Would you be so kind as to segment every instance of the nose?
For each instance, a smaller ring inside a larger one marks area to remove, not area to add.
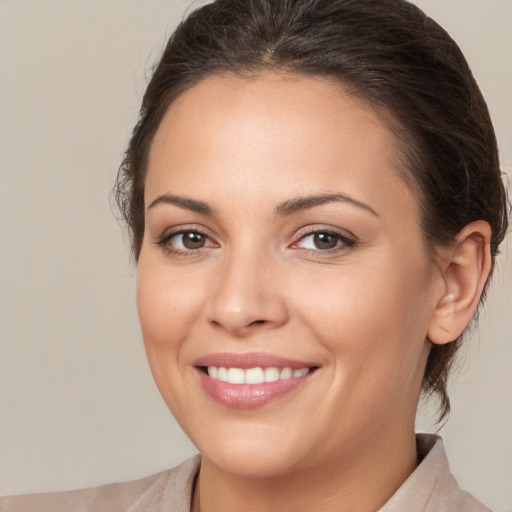
[[[242,254],[238,251],[221,263],[212,288],[206,312],[209,321],[214,327],[223,329],[234,337],[247,337],[253,333],[282,326],[288,321],[288,311],[284,284],[278,263],[269,256],[248,252]]]

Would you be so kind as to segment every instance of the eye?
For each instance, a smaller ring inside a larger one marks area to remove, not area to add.
[[[318,251],[331,251],[348,247],[351,247],[355,245],[355,241],[347,236],[338,232],[327,230],[316,230],[318,231],[310,232],[304,235],[296,242],[295,246],[302,249]]]
[[[156,242],[156,244],[161,246],[170,253],[177,254],[188,254],[209,247],[216,247],[215,243],[203,232],[196,230],[185,230],[181,230],[169,233],[159,238]]]
[[[182,249],[190,250],[199,249],[205,246],[207,241],[207,237],[198,232],[190,231],[173,235],[168,241],[169,243],[177,248]]]

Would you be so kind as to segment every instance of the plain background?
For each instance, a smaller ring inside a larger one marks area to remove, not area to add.
[[[67,489],[141,477],[179,463],[195,451],[173,420],[159,396],[146,364],[135,308],[135,268],[129,261],[127,244],[109,206],[109,192],[135,119],[150,65],[157,59],[165,39],[190,5],[191,1],[137,0],[0,0],[0,494]],[[512,508],[512,246],[509,240],[496,273],[494,286],[478,330],[474,332],[452,391],[453,409],[450,420],[442,430],[452,467],[461,484],[497,511]],[[512,174],[512,1],[506,0],[418,0],[418,4],[448,29],[464,50],[489,104],[500,143],[503,169]],[[418,420],[419,429],[436,430],[429,416],[436,408],[430,404]]]

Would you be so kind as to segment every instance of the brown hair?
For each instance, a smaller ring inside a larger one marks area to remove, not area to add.
[[[152,139],[168,107],[177,96],[208,76],[229,73],[247,76],[266,70],[279,69],[301,74],[327,77],[342,86],[346,91],[384,109],[391,116],[394,132],[400,145],[407,176],[422,205],[422,227],[429,251],[434,255],[436,247],[449,245],[464,226],[475,220],[486,220],[492,227],[491,251],[493,260],[506,233],[508,216],[506,192],[501,177],[496,139],[486,104],[461,51],[445,30],[414,5],[404,0],[218,0],[192,12],[178,27],[169,40],[161,58],[154,70],[143,99],[140,114],[119,172],[115,190],[117,202],[130,230],[133,254],[138,259],[144,232],[144,186],[147,161]],[[461,339],[445,345],[432,345],[426,368],[423,385],[424,392],[439,395],[441,419],[449,412],[450,404],[446,389],[448,375]]]

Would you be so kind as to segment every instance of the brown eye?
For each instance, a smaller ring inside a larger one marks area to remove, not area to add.
[[[206,242],[206,237],[200,233],[196,232],[186,232],[181,234],[182,239],[182,243],[185,248],[190,250],[197,249],[204,247]]]
[[[309,250],[310,251],[321,251],[319,252],[335,251],[349,248],[355,245],[354,239],[349,237],[344,234],[332,231],[324,230],[316,230],[318,231],[313,231],[301,237],[301,239],[296,243],[296,247]]]
[[[315,248],[322,250],[326,250],[335,248],[338,244],[339,240],[339,236],[334,235],[332,234],[319,232],[314,234],[313,241]]]
[[[183,230],[178,232],[171,233],[160,238],[156,243],[166,249],[166,251],[174,253],[191,253],[201,249],[216,246],[209,237],[201,232],[192,230],[188,231]]]

